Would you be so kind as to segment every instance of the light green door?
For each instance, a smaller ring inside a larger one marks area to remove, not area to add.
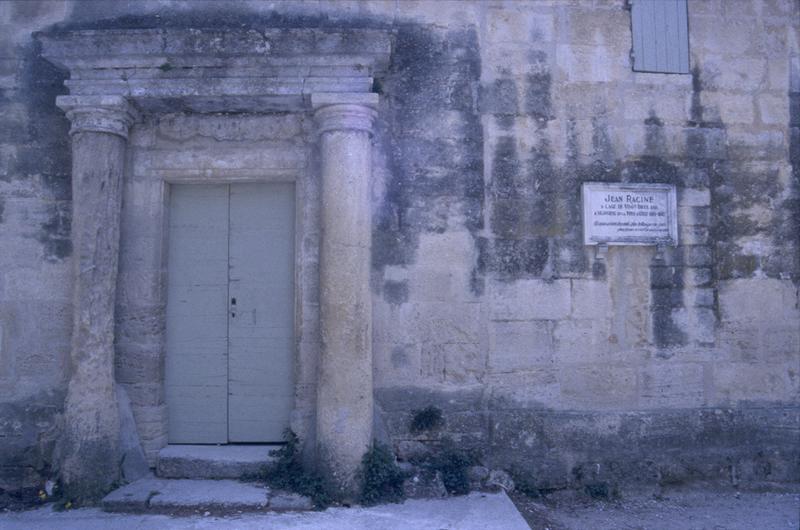
[[[283,430],[288,427],[293,396],[294,302],[294,186],[289,183],[269,184],[199,185],[176,185],[171,187],[168,270],[166,396],[169,413],[169,443],[269,442],[282,440]]]

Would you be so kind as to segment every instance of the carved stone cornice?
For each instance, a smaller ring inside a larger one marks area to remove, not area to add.
[[[160,28],[156,29],[119,29],[60,31],[36,34],[42,45],[42,57],[70,73],[65,83],[71,95],[115,95],[125,97],[144,112],[173,112],[177,109],[190,112],[230,112],[307,111],[310,94],[332,92],[370,92],[375,78],[384,75],[388,68],[393,39],[391,31],[363,29],[281,28],[245,29]]]
[[[138,113],[125,97],[119,96],[65,96],[56,97],[56,105],[66,112],[66,116],[71,121],[70,135],[82,132],[99,132],[117,135],[127,139],[131,127],[138,117]]]
[[[311,103],[317,124],[316,132],[320,134],[330,131],[362,131],[372,134],[374,123],[376,117],[379,98],[378,94],[372,93],[317,93],[311,95]]]

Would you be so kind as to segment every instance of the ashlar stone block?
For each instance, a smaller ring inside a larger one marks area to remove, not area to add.
[[[796,362],[787,364],[741,363],[714,364],[713,370],[714,396],[723,403],[730,403],[744,400],[770,402],[791,400],[797,393],[800,380],[797,373]]]
[[[527,279],[509,283],[494,282],[491,286],[491,317],[495,320],[556,320],[567,318],[571,311],[571,280],[563,279],[549,281],[537,279]]]
[[[528,370],[553,363],[553,340],[551,331],[552,323],[545,321],[522,321],[506,322],[502,321],[490,323],[490,342],[489,365],[490,370],[495,373],[512,372]]]
[[[533,370],[527,370],[522,372],[491,374],[487,378],[492,409],[501,409],[517,410],[523,407],[539,407],[560,408],[560,383],[557,369],[553,367],[540,367]]]
[[[680,364],[658,363],[649,365],[643,368],[640,377],[641,394],[640,399],[643,406],[652,408],[671,407],[691,407],[702,406],[705,398],[704,383],[704,371],[701,363],[684,363]]]
[[[797,291],[791,281],[774,279],[739,279],[735,280],[720,282],[719,295],[719,305],[723,321],[729,322],[738,321],[766,321],[773,322],[780,321],[797,323],[800,319],[800,310],[798,310]]]
[[[609,285],[606,281],[574,279],[572,282],[572,317],[578,319],[602,319],[606,318],[610,315],[612,308],[612,301],[610,296]]]
[[[505,8],[499,9],[492,8],[487,11],[487,34],[491,42],[502,42],[529,43],[533,41],[540,42],[549,42],[553,40],[554,34],[554,19],[553,15],[533,13],[523,10],[509,9]]]
[[[636,368],[617,365],[607,365],[596,364],[592,365],[565,365],[561,367],[560,374],[562,406],[578,406],[593,409],[613,407],[628,407],[635,406],[637,402],[637,377]]]
[[[583,320],[563,320],[555,323],[554,330],[554,337],[555,361],[559,363],[585,363],[604,362],[609,360],[609,354],[614,346],[611,338],[609,320],[601,319],[585,319]]]

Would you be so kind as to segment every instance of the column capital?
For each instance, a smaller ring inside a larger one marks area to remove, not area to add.
[[[363,131],[372,134],[374,121],[377,115],[379,96],[375,93],[313,93],[311,97],[311,104],[317,124],[317,133],[321,134],[328,131],[345,130]]]
[[[124,96],[79,96],[63,95],[56,98],[56,105],[66,112],[66,116],[71,122],[70,135],[82,132],[99,132],[117,135],[127,139],[131,125],[138,119],[138,112]]]

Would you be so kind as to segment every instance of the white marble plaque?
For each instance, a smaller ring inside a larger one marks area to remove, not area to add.
[[[676,190],[674,185],[658,184],[613,183],[584,183],[582,189],[584,245],[677,245],[677,219]]]

